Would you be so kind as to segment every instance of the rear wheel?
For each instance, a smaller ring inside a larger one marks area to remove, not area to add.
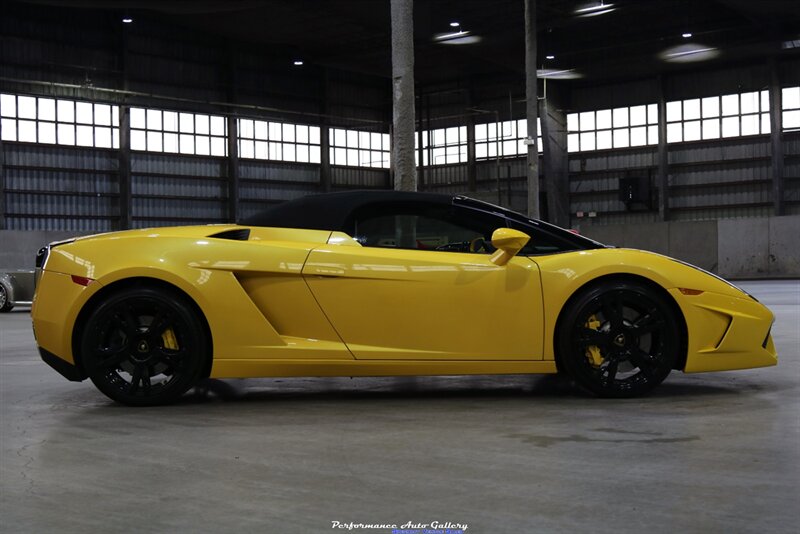
[[[173,403],[197,382],[211,353],[198,314],[185,298],[175,292],[146,287],[127,289],[113,295],[94,310],[88,318],[81,341],[82,361],[89,377],[99,390],[112,399],[126,405],[145,406]]]
[[[666,378],[676,362],[680,348],[680,329],[671,308],[661,295],[646,286],[628,282],[608,282],[585,291],[573,300],[560,322],[558,344],[560,359],[565,369],[580,386],[602,397],[634,397],[649,392]]]

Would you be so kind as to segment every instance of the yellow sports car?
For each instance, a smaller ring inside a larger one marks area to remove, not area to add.
[[[310,196],[272,207],[240,224],[142,229],[80,238],[49,244],[37,256],[37,286],[32,311],[35,336],[43,360],[71,381],[90,378],[105,395],[127,405],[151,405],[172,402],[205,377],[356,376],[568,373],[578,385],[600,396],[626,397],[644,394],[663,381],[672,369],[694,372],[773,366],[778,362],[770,331],[774,315],[757,300],[723,279],[677,260],[644,251],[612,248],[543,222],[467,197],[388,191],[357,191]]]

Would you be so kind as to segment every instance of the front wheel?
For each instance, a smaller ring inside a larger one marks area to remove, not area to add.
[[[649,392],[666,378],[677,360],[680,349],[680,330],[674,312],[662,296],[647,286],[629,282],[607,282],[580,293],[571,303],[559,323],[558,348],[561,364],[578,385],[601,397],[634,397]]]
[[[12,310],[14,306],[11,303],[10,296],[10,292],[8,288],[2,283],[0,283],[0,312],[8,312]]]
[[[123,404],[138,406],[167,404],[175,401],[198,381],[210,355],[210,348],[197,313],[184,297],[172,291],[147,287],[128,288],[114,294],[93,311],[86,322],[81,343],[82,360],[89,377],[99,390],[112,399]]]

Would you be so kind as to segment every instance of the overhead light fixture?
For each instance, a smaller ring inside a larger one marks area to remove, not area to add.
[[[581,78],[584,76],[578,72],[574,69],[537,69],[537,78],[556,79],[576,79]]]
[[[616,9],[613,3],[606,4],[603,0],[599,2],[593,2],[589,4],[584,4],[575,9],[573,13],[581,17],[587,17],[596,16],[612,12]]]
[[[450,27],[454,27],[455,28],[460,26],[460,23],[454,21],[449,23]]]
[[[460,30],[456,32],[443,33],[435,34],[433,38],[434,42],[445,45],[461,45],[474,44],[479,42],[483,39],[478,35],[474,35],[469,31]]]
[[[293,63],[293,65],[297,66],[301,66],[305,63],[301,60],[294,60]]]
[[[720,51],[716,48],[694,43],[688,44],[680,45],[669,48],[660,53],[659,56],[664,61],[676,63],[686,63],[704,61],[713,59],[720,55]]]
[[[130,17],[126,16],[122,18],[122,22],[126,24],[129,24],[133,22],[133,19]]]
[[[683,38],[691,38],[693,34],[690,32],[684,32],[682,35]]]
[[[553,55],[547,55],[546,58],[547,60],[551,60],[555,59],[555,56]]]

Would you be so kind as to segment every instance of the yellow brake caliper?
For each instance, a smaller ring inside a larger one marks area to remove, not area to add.
[[[178,350],[179,348],[175,334],[172,328],[169,328],[162,333],[162,337],[163,347],[167,349],[174,350]]]
[[[594,345],[588,347],[585,354],[590,363],[595,367],[599,367],[604,360],[599,347]],[[593,313],[585,324],[587,328],[594,330],[598,330],[601,325],[601,323]]]

